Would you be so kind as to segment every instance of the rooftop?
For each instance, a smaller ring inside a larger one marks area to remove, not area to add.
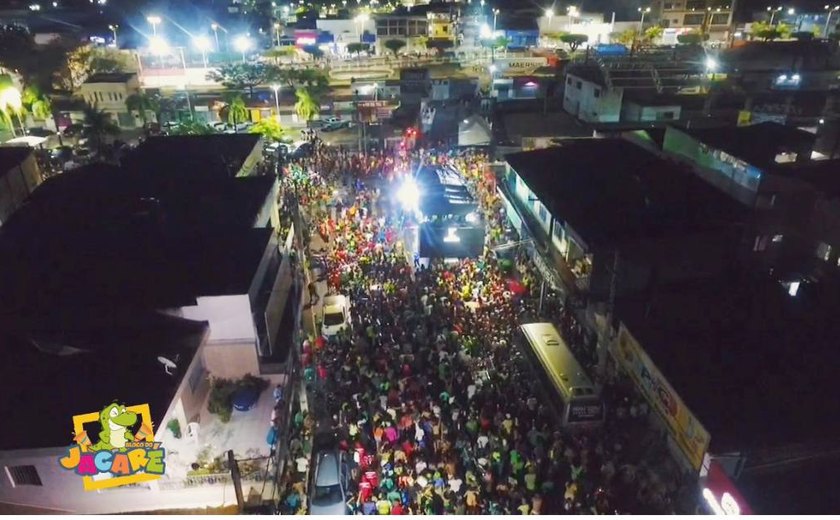
[[[88,79],[83,83],[87,84],[104,83],[125,83],[129,81],[134,77],[136,77],[136,73],[99,73],[89,76]]]
[[[67,446],[72,443],[72,416],[97,411],[115,400],[129,405],[149,403],[155,429],[159,427],[189,364],[205,336],[207,324],[153,314],[134,314],[128,319],[121,319],[119,324],[94,329],[75,319],[56,322],[38,321],[42,331],[52,328],[54,336],[33,336],[31,331],[0,332],[0,380],[5,384],[0,396],[0,406],[14,415],[18,425],[38,423],[38,428],[7,427],[0,429],[0,450],[27,449]],[[172,375],[168,375],[158,360],[159,355],[177,364]],[[99,431],[93,425],[87,429],[95,443]]]
[[[131,171],[160,172],[170,176],[174,175],[192,177],[209,178],[234,177],[240,172],[249,156],[260,143],[261,137],[256,134],[220,134],[201,136],[169,136],[151,137],[125,157],[122,163],[125,168]]]
[[[840,402],[826,397],[835,393],[840,352],[835,348],[840,325],[827,309],[837,309],[838,296],[823,290],[819,295],[814,284],[803,286],[796,297],[789,296],[780,284],[769,279],[737,275],[693,283],[686,283],[656,290],[652,296],[619,298],[616,305],[616,317],[622,321],[686,404],[711,435],[711,452],[784,446],[793,443],[817,442],[840,435]]]
[[[253,227],[275,181],[273,177],[228,178],[191,182],[175,177],[126,172],[114,166],[94,165],[51,178],[40,186],[0,231],[0,262],[9,267],[0,272],[0,286],[8,296],[0,306],[17,309],[46,309],[68,305],[108,306],[117,301],[130,306],[161,308],[193,303],[197,296],[247,293],[254,274],[271,237],[272,230]]]
[[[566,222],[590,244],[641,236],[683,235],[694,229],[713,229],[728,226],[742,218],[742,210],[725,196],[676,163],[664,160],[625,139],[565,139],[555,147],[506,155],[507,161],[555,217]]]
[[[765,168],[777,165],[775,158],[780,152],[801,150],[803,147],[812,148],[815,140],[815,135],[797,128],[786,126],[772,122],[762,123],[738,127],[696,128],[680,128],[680,131],[689,135],[710,147],[723,151],[752,165],[759,168]]]
[[[0,176],[3,176],[13,168],[21,164],[33,152],[32,148],[21,146],[0,146]]]

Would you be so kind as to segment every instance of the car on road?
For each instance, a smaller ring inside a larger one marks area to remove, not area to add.
[[[322,307],[322,319],[321,334],[327,337],[331,337],[336,335],[343,330],[349,327],[350,321],[350,303],[349,298],[343,295],[324,296]]]
[[[62,135],[66,137],[72,137],[80,135],[84,129],[83,125],[74,123],[69,125],[62,130]]]
[[[321,120],[324,125],[332,125],[341,122],[341,118],[338,116],[330,116],[326,117],[321,119]]]
[[[32,136],[39,137],[48,137],[56,133],[45,128],[39,127],[31,128],[27,129],[27,134]]]
[[[345,515],[347,511],[346,502],[346,494],[348,490],[348,471],[343,452],[333,448],[317,452],[314,458],[315,468],[309,500],[310,505],[309,514],[314,515]]]
[[[333,132],[345,128],[349,128],[353,126],[353,123],[350,121],[339,121],[325,126],[320,130],[323,132]]]

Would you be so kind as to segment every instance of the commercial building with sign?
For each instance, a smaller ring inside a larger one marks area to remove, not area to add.
[[[672,284],[617,300],[614,317],[617,324],[612,350],[617,363],[627,371],[668,432],[668,443],[676,457],[702,479],[698,495],[700,501],[705,488],[710,506],[728,510],[737,502],[742,513],[749,507],[761,509],[761,492],[738,498],[737,491],[705,483],[716,478],[709,466],[714,463],[739,487],[739,481],[773,470],[783,477],[784,470],[805,462],[832,456],[832,445],[840,436],[840,423],[833,419],[840,414],[840,403],[830,397],[836,389],[836,367],[840,361],[835,342],[840,326],[830,313],[840,302],[835,290],[815,284],[802,289],[794,299],[783,286],[765,275],[735,269],[719,278]]]

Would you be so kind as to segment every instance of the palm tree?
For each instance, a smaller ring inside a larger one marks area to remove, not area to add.
[[[101,149],[102,142],[102,138],[107,135],[119,135],[120,129],[116,124],[112,122],[109,114],[103,110],[98,109],[97,105],[87,105],[83,110],[84,118],[84,125],[88,127],[89,135],[95,139],[96,147],[97,150]]]
[[[320,107],[307,88],[298,88],[295,93],[298,101],[295,104],[295,110],[299,117],[300,117],[306,121],[310,121],[313,117],[319,113]]]
[[[226,97],[226,106],[222,109],[225,112],[228,123],[234,126],[235,132],[237,124],[247,121],[248,117],[248,111],[245,103],[241,95],[237,94],[228,94]]]
[[[142,92],[138,92],[129,96],[125,102],[127,109],[132,113],[136,112],[140,117],[145,127],[148,122],[147,117],[147,111],[151,111],[155,113],[159,112],[159,102],[156,97]]]

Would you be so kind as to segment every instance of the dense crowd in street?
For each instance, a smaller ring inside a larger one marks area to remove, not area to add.
[[[350,514],[544,514],[673,513],[678,482],[661,478],[644,461],[648,455],[640,438],[646,431],[647,407],[610,365],[602,379],[609,417],[601,429],[571,431],[559,427],[549,390],[541,386],[523,352],[512,341],[518,325],[532,320],[554,321],[584,366],[594,369],[597,362],[593,338],[555,294],[547,299],[541,315],[537,306],[539,290],[535,268],[521,252],[503,261],[489,247],[512,240],[492,175],[487,174],[487,156],[423,151],[404,156],[362,155],[319,146],[311,158],[287,168],[286,178],[306,208],[312,225],[327,245],[322,266],[330,292],[348,295],[353,303],[351,326],[334,338],[312,337],[303,344],[301,357],[307,388],[329,412],[320,428],[338,428],[342,448],[348,453],[352,478],[346,506]],[[469,182],[470,189],[480,204],[488,230],[488,245],[481,256],[453,262],[412,263],[400,237],[401,222],[380,189],[420,163],[453,165]],[[305,509],[303,490],[291,492],[295,506]],[[656,450],[658,438],[650,442]]]

